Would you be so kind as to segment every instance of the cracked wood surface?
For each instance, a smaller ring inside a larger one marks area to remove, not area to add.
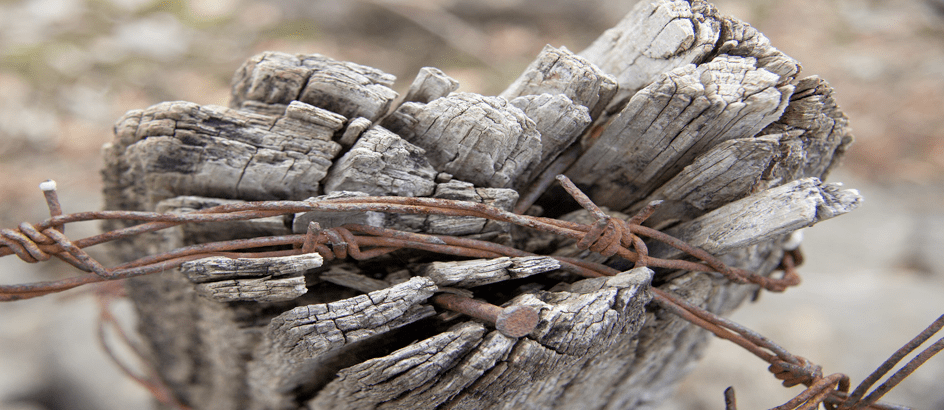
[[[793,85],[778,86],[779,76],[757,67],[753,58],[720,56],[711,62],[700,66],[688,65],[674,69],[634,95],[624,109],[615,116],[609,125],[567,172],[574,182],[590,186],[588,193],[598,204],[617,209],[625,209],[641,200],[680,171],[700,154],[726,140],[751,137],[779,118],[788,102],[793,90]]]
[[[541,155],[541,139],[533,120],[503,98],[466,93],[454,93],[425,104],[414,102],[405,102],[381,124],[410,142],[426,150],[428,160],[437,170],[451,174],[457,178],[483,187],[513,188],[526,182]]]
[[[585,59],[572,53],[564,47],[560,49],[547,45],[533,62],[525,70],[500,96],[510,100],[520,97],[531,95],[549,94],[553,95],[562,94],[575,103],[584,106],[593,119],[598,118],[617,92],[617,85],[615,80],[598,67]]]
[[[305,271],[322,266],[323,258],[317,254],[308,254],[282,257],[252,258],[211,257],[183,263],[180,268],[181,272],[194,283],[196,292],[200,295],[221,302],[249,301],[270,302],[293,300],[307,292],[304,275]]]
[[[254,401],[249,408],[262,409],[296,409],[297,392],[322,385],[335,376],[331,372],[358,362],[352,352],[369,339],[434,314],[432,306],[422,304],[438,289],[430,279],[416,276],[409,281],[367,294],[323,304],[300,306],[273,318],[264,333],[263,339],[249,364],[249,381]],[[369,348],[361,354],[370,355]]]
[[[519,108],[530,118],[535,121],[535,126],[541,137],[541,154],[537,164],[531,174],[530,180],[535,179],[543,173],[559,155],[574,143],[583,133],[591,123],[591,118],[586,107],[575,103],[564,94],[545,94],[516,97],[510,103]]]
[[[450,262],[434,262],[420,268],[420,274],[431,279],[439,286],[451,286],[463,288],[469,288],[503,281],[511,279],[518,279],[558,269],[560,268],[560,263],[552,258],[544,256],[529,256],[509,258],[511,257]]]
[[[394,76],[373,68],[349,62],[338,61],[318,54],[290,54],[278,52],[265,52],[247,61],[236,72],[233,81],[231,107],[266,112],[278,112],[280,108],[294,101],[301,101],[341,115],[347,118],[363,117],[374,122],[387,113],[398,94],[390,88],[395,80]]]
[[[423,68],[400,104],[391,88],[394,78],[378,70],[321,56],[267,52],[249,59],[234,76],[231,109],[176,101],[130,112],[115,127],[115,140],[104,149],[107,208],[183,212],[246,200],[373,195],[423,196],[471,201],[513,210],[520,189],[529,188],[565,152],[577,161],[565,172],[611,215],[624,218],[654,199],[665,203],[648,222],[717,254],[727,264],[767,275],[780,263],[784,238],[793,230],[854,209],[858,195],[818,181],[837,165],[852,139],[846,118],[833,99],[831,87],[816,76],[797,80],[799,65],[746,23],[720,14],[705,0],[644,2],[579,55],[549,45],[498,98],[455,92],[458,83],[438,68]],[[128,281],[150,360],[179,400],[197,409],[302,408],[538,408],[639,409],[657,406],[698,357],[707,339],[704,331],[647,304],[654,274],[660,287],[718,314],[732,311],[756,288],[732,285],[712,274],[632,269],[614,277],[580,280],[558,270],[552,258],[536,257],[465,261],[406,251],[366,262],[334,260],[321,267],[314,257],[285,260],[205,259],[176,270]],[[126,260],[199,242],[306,232],[312,220],[327,228],[352,223],[497,241],[536,253],[571,256],[629,269],[625,261],[576,250],[572,241],[528,232],[481,218],[386,214],[309,212],[297,215],[215,225],[186,225],[112,245],[116,257]],[[515,340],[457,312],[437,311],[424,301],[436,291],[454,292],[498,304],[539,308],[541,321],[531,334]],[[593,219],[551,190],[529,212],[560,207],[553,216],[590,223]],[[665,251],[652,242],[652,253]]]
[[[857,191],[851,189],[843,190],[840,184],[822,183],[818,178],[806,178],[766,190],[723,206],[705,215],[667,230],[668,234],[684,240],[713,254],[723,254],[735,249],[748,247],[795,231],[852,211],[859,205],[861,197]],[[665,258],[679,257],[681,253],[673,248],[657,243],[650,250],[653,256]]]
[[[459,83],[439,69],[434,67],[422,67],[417,75],[404,98],[403,102],[417,102],[425,104],[438,98],[444,97],[458,89]]]
[[[307,409],[361,408],[399,409],[436,407],[466,409],[507,408],[567,408],[591,397],[579,385],[573,386],[574,381],[589,377],[593,367],[586,364],[595,357],[604,356],[638,331],[642,324],[642,308],[651,297],[647,291],[652,272],[644,267],[612,277],[582,280],[559,292],[540,292],[521,295],[510,303],[540,308],[541,322],[527,338],[513,339],[475,323],[466,322],[383,357],[370,360],[344,370],[313,399],[307,403]],[[614,377],[596,381],[612,384]],[[572,402],[562,400],[569,392]]]
[[[205,106],[184,102],[161,103],[144,110],[131,111],[120,119],[115,129],[115,142],[106,146],[106,193],[113,189],[120,191],[108,194],[109,199],[142,200],[151,207],[158,201],[180,195],[192,195],[251,200],[282,199],[313,196],[341,147],[330,137],[344,125],[344,117],[298,101],[288,105],[280,117],[267,116],[215,106]]]

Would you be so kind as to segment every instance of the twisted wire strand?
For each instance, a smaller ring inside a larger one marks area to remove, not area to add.
[[[51,194],[44,188],[51,217],[36,225],[21,223],[18,229],[0,229],[0,256],[12,254],[29,263],[44,261],[55,256],[92,275],[31,284],[0,286],[0,300],[13,300],[39,296],[91,283],[143,275],[175,268],[184,262],[215,255],[246,258],[250,253],[231,254],[236,250],[278,245],[292,245],[292,250],[255,253],[255,257],[317,252],[327,260],[351,258],[362,260],[406,248],[470,257],[527,256],[533,254],[494,243],[450,236],[427,235],[353,224],[324,230],[315,223],[310,224],[306,234],[227,241],[188,246],[107,269],[81,248],[187,223],[245,220],[306,211],[369,211],[478,217],[520,225],[576,239],[578,248],[598,253],[606,257],[618,255],[637,265],[720,273],[734,283],[753,283],[775,292],[800,283],[795,268],[798,256],[789,253],[782,258],[783,279],[773,279],[728,266],[712,255],[664,233],[641,225],[660,205],[654,201],[627,221],[608,216],[564,176],[557,176],[566,191],[596,219],[592,225],[515,214],[484,204],[429,198],[389,197],[343,198],[318,201],[275,201],[228,204],[183,214],[125,211],[102,211],[62,215],[54,189]],[[883,385],[861,402],[856,395],[848,395],[849,378],[839,373],[823,377],[821,367],[804,358],[791,354],[768,339],[732,322],[690,304],[657,288],[653,288],[654,300],[667,310],[742,347],[770,363],[769,370],[787,387],[801,384],[809,386],[804,392],[776,409],[812,409],[825,402],[830,408],[893,408],[874,401],[894,385]],[[145,223],[74,241],[63,234],[66,223],[96,219],[124,219]],[[606,266],[571,258],[557,258],[565,270],[587,277],[610,276],[620,272]],[[663,242],[701,260],[701,263],[650,257],[643,236]],[[927,357],[941,350],[940,341],[921,354]],[[735,408],[732,389],[730,407]]]

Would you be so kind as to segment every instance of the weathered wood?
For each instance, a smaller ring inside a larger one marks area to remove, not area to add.
[[[841,184],[822,183],[818,178],[805,178],[763,191],[743,199],[725,205],[703,216],[668,230],[668,234],[682,239],[713,254],[723,254],[734,249],[745,248],[849,212],[856,208],[862,199],[856,190],[841,190]],[[650,249],[651,254],[658,257],[678,257],[680,252],[668,246],[657,244]]]
[[[341,137],[337,141],[345,148],[349,148],[354,145],[358,138],[368,129],[374,124],[371,121],[362,117],[358,117],[350,120],[344,130]]]
[[[718,207],[747,196],[760,186],[763,178],[780,153],[780,134],[774,134],[756,138],[744,138],[725,141],[698,157],[678,174],[632,208],[633,211],[641,209],[644,205],[657,200],[662,201],[660,207],[646,221],[647,225],[658,228],[695,218]]]
[[[404,103],[381,124],[410,142],[426,150],[428,160],[437,170],[449,173],[462,180],[486,187],[509,188],[525,183],[540,157],[541,149],[541,140],[533,122],[519,109],[500,97],[488,97],[467,93],[454,93],[426,104],[411,102]]]
[[[245,239],[257,237],[286,235],[292,233],[284,217],[269,217],[240,221],[230,221],[211,224],[187,224],[176,227],[180,232],[181,238],[186,238],[186,244],[211,242],[236,239]],[[186,213],[223,205],[231,205],[245,203],[246,201],[239,200],[190,196],[180,196],[163,200],[157,203],[154,210],[158,212],[175,213]]]
[[[715,54],[748,57],[757,59],[757,66],[778,75],[780,79],[779,85],[792,83],[801,69],[799,62],[772,46],[768,38],[747,23],[730,16],[724,16],[720,17],[721,25],[719,39],[719,46],[714,50]]]
[[[105,190],[116,189],[121,191],[109,195],[113,198],[125,198],[143,201],[151,207],[161,200],[180,195],[193,195],[252,200],[306,197],[317,193],[320,182],[341,147],[330,138],[344,123],[343,117],[300,102],[291,103],[280,117],[271,117],[214,106],[204,106],[183,102],[170,102],[127,113],[116,125],[114,143],[106,146],[107,156],[114,162],[106,164],[106,178],[110,183]]]
[[[721,25],[717,10],[705,0],[680,1],[666,0],[640,1],[615,27],[606,31],[579,55],[616,78],[620,90],[613,100],[615,104],[630,97],[665,73],[677,68],[702,61],[714,49],[719,37]]]
[[[754,58],[720,56],[701,66],[689,65],[672,70],[633,96],[625,107],[567,172],[574,182],[589,186],[588,195],[599,204],[624,210],[642,199],[679,172],[700,154],[727,140],[753,136],[781,116],[793,91],[793,85],[778,86],[779,76],[756,67]]]
[[[576,104],[563,94],[541,94],[539,95],[528,95],[515,98],[509,102],[520,109],[535,122],[535,126],[541,137],[541,157],[530,175],[532,180],[544,172],[547,168],[562,152],[573,144],[583,133],[592,121],[585,106]]]
[[[837,166],[846,149],[853,141],[847,117],[839,108],[833,96],[833,89],[821,78],[814,76],[800,80],[788,106],[781,118],[766,128],[763,133],[786,133],[786,137],[781,140],[782,152],[780,158],[766,177],[773,185],[801,178],[810,177],[825,178],[831,170]]]
[[[651,296],[647,290],[652,272],[644,267],[612,277],[582,280],[559,292],[540,292],[521,295],[509,303],[540,309],[541,320],[536,329],[526,338],[514,339],[506,337],[494,330],[486,331],[478,324],[465,323],[427,339],[412,344],[389,355],[366,361],[344,370],[308,403],[308,409],[365,408],[402,409],[442,407],[464,409],[506,408],[578,408],[581,400],[592,401],[596,392],[585,388],[580,381],[592,379],[604,384],[614,382],[620,375],[611,373],[601,381],[591,365],[595,358],[610,357],[609,352],[630,341],[642,325],[643,308]],[[622,359],[632,361],[631,356]]]
[[[424,150],[405,141],[397,135],[379,126],[367,130],[357,141],[352,148],[337,161],[325,179],[325,193],[340,191],[357,191],[376,196],[431,196],[436,188],[435,178],[438,172],[427,161]]]
[[[546,272],[560,268],[560,263],[552,258],[543,256],[535,256],[531,257],[517,257],[513,258],[505,257],[493,259],[485,259],[450,262],[433,262],[418,269],[421,275],[429,278],[439,286],[447,286],[467,288],[509,280],[523,278],[537,274]]]
[[[323,258],[317,254],[308,254],[283,257],[261,258],[243,258],[211,257],[184,263],[180,268],[181,272],[198,285],[194,287],[198,294],[219,302],[251,301],[262,302],[271,302],[292,300],[307,292],[304,271],[322,266]]]
[[[721,15],[712,4],[704,0],[659,0],[639,2],[630,13],[613,28],[608,30],[585,50],[579,54],[617,79],[619,90],[610,108],[617,108],[638,91],[657,79],[664,73],[689,64],[699,65],[721,55],[752,57],[758,60],[757,66],[779,76],[778,85],[784,85],[792,81],[800,68],[798,62],[773,47],[765,36],[749,25],[733,17]]]
[[[405,214],[386,214],[378,212],[329,212],[313,211],[296,215],[293,224],[293,230],[297,233],[307,233],[309,222],[316,221],[324,228],[336,227],[349,223],[360,224],[416,232],[461,236],[477,235],[494,236],[488,234],[502,234],[510,231],[509,223],[493,221],[477,217]],[[466,182],[452,180],[437,184],[431,197],[467,201],[486,204],[510,211],[517,199],[517,194],[514,190],[498,188],[480,188]],[[335,195],[348,196],[366,194],[359,192],[337,191],[323,198],[329,198]]]
[[[404,102],[416,102],[425,104],[438,98],[443,97],[458,89],[459,82],[445,74],[442,70],[432,67],[422,67],[417,75],[404,98]]]
[[[533,62],[525,70],[500,96],[510,100],[527,95],[562,94],[577,104],[586,107],[592,119],[598,118],[617,92],[617,85],[615,80],[598,67],[585,59],[572,53],[564,47],[559,49],[547,45]]]
[[[355,348],[358,343],[434,314],[433,307],[421,304],[437,290],[431,279],[416,277],[407,282],[364,295],[329,303],[297,307],[272,319],[252,360],[249,364],[250,386],[254,391],[252,396],[256,400],[251,407],[261,409],[295,409],[296,391],[325,383],[334,377],[329,370],[332,361],[349,361],[357,359],[339,357]]]
[[[375,121],[387,113],[398,94],[390,88],[396,78],[377,69],[348,62],[341,62],[318,54],[298,55],[276,52],[265,52],[250,59],[237,70],[233,82],[231,107],[259,110],[260,105],[287,105],[296,100],[337,113],[347,118],[363,117]]]
[[[368,293],[384,289],[392,284],[386,280],[377,279],[342,268],[331,267],[326,271],[319,274],[318,278],[324,281],[328,282],[360,291],[364,293]]]
[[[785,237],[793,230],[854,209],[859,195],[806,177],[823,177],[838,162],[852,138],[827,84],[814,77],[796,81],[799,66],[749,25],[721,14],[705,1],[654,0],[637,8],[579,56],[549,46],[499,98],[455,92],[456,82],[437,69],[422,69],[404,100],[391,115],[393,78],[381,71],[316,55],[262,54],[245,63],[234,78],[232,109],[171,102],[127,114],[116,127],[116,140],[106,148],[106,203],[109,208],[185,212],[240,200],[325,198],[356,195],[397,195],[457,199],[512,209],[519,193],[565,152],[578,160],[567,172],[611,216],[624,218],[652,199],[665,201],[649,222],[715,253],[727,264],[767,275],[781,262]],[[654,407],[686,372],[703,349],[707,333],[647,303],[654,274],[657,285],[715,313],[727,313],[757,288],[733,285],[714,274],[633,269],[613,277],[578,281],[546,257],[461,261],[402,251],[375,261],[335,260],[315,269],[315,258],[280,265],[274,260],[215,259],[191,262],[182,270],[127,281],[138,310],[147,352],[162,378],[183,403],[198,409],[445,408],[633,409]],[[326,229],[349,223],[501,241],[535,253],[570,256],[620,266],[628,262],[575,249],[573,241],[533,234],[482,218],[392,214],[307,212],[288,218],[178,227],[114,245],[116,255],[128,259],[205,241],[305,232],[314,220]],[[533,333],[515,340],[456,312],[437,312],[424,301],[436,291],[458,292],[503,305],[525,305],[540,309],[541,323]],[[562,205],[559,214],[574,210],[566,199],[545,197],[540,204]],[[589,223],[594,219],[582,209],[561,218]],[[649,251],[659,256],[672,254],[653,241]]]

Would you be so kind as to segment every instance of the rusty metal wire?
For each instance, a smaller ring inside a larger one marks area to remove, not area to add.
[[[211,256],[262,257],[293,255],[317,252],[327,260],[350,258],[364,260],[402,249],[414,249],[465,257],[485,258],[534,255],[518,249],[490,242],[445,235],[429,235],[356,224],[324,229],[314,222],[309,225],[306,233],[206,243],[184,247],[106,269],[86,252],[84,248],[184,224],[246,220],[312,211],[333,212],[376,212],[475,217],[510,223],[576,240],[576,247],[609,257],[616,255],[641,266],[716,273],[735,283],[756,285],[777,292],[800,283],[795,267],[800,257],[798,252],[786,252],[781,265],[784,275],[778,279],[727,266],[713,255],[662,232],[642,225],[660,204],[655,201],[626,221],[607,215],[568,179],[561,174],[557,179],[568,193],[596,219],[594,223],[588,224],[517,214],[484,204],[433,198],[395,197],[356,197],[298,201],[265,201],[223,205],[187,213],[168,213],[125,211],[100,211],[62,215],[53,183],[51,189],[43,188],[51,218],[34,225],[24,223],[13,229],[0,229],[0,256],[15,254],[25,262],[34,263],[57,257],[90,274],[52,281],[0,286],[0,301],[25,299],[62,291],[86,284],[135,277],[179,267],[182,263]],[[815,409],[822,403],[830,409],[893,409],[897,407],[876,403],[879,398],[932,356],[944,348],[943,338],[924,351],[866,397],[866,391],[901,360],[944,326],[944,316],[895,354],[849,395],[849,377],[838,373],[823,377],[821,367],[804,358],[792,354],[762,335],[692,304],[664,290],[653,288],[653,301],[663,309],[742,347],[770,364],[769,370],[787,387],[803,384],[808,388],[795,398],[775,409]],[[143,223],[72,241],[64,233],[65,226],[71,222],[114,219],[136,221]],[[557,257],[563,270],[585,277],[611,276],[620,272],[605,265],[569,258]],[[154,396],[183,409],[151,368],[143,377],[122,366],[131,377],[148,387]],[[698,260],[663,259],[650,256],[643,237],[663,242]],[[119,339],[131,343],[107,311],[108,303],[104,301],[100,334],[104,336],[106,324],[118,329]],[[725,391],[726,409],[737,409],[733,388]],[[281,251],[245,252],[252,249],[273,246],[292,246]]]
[[[112,282],[99,287],[96,291],[97,299],[99,306],[99,315],[97,327],[97,335],[99,343],[103,350],[124,374],[145,388],[159,402],[176,408],[180,410],[191,410],[191,408],[180,402],[169,388],[161,379],[157,370],[149,364],[143,351],[129,336],[112,313],[111,304],[117,298],[123,296],[123,288],[114,286],[118,282]],[[121,344],[129,348],[139,361],[144,373],[140,374],[119,358],[109,341],[108,335],[108,329],[112,329],[118,340]]]

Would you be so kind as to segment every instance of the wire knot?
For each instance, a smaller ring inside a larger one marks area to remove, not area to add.
[[[809,386],[823,377],[822,372],[822,367],[802,357],[796,356],[799,362],[798,364],[791,363],[781,360],[776,361],[769,366],[768,370],[775,375],[777,379],[782,380],[785,387],[792,387],[801,384]]]
[[[589,250],[593,252],[598,253],[605,257],[610,257],[616,254],[623,245],[623,225],[621,221],[608,216],[604,216],[596,221],[588,232],[582,236],[575,246],[581,250]]]
[[[302,248],[305,253],[317,252],[326,260],[344,259],[348,257],[348,251],[352,243],[356,248],[356,244],[347,239],[351,236],[350,232],[342,228],[336,228],[322,229],[319,223],[313,221],[309,223],[308,228]]]
[[[101,277],[110,277],[109,273],[103,266],[70,240],[57,227],[49,227],[40,231],[36,226],[23,222],[15,229],[0,229],[0,243],[8,248],[22,260],[28,263],[35,263],[49,260],[52,256],[56,256],[79,269],[88,272],[92,272]]]
[[[6,246],[22,260],[28,263],[35,263],[48,260],[52,257],[50,254],[42,249],[39,245],[50,245],[55,243],[52,238],[41,232],[35,227],[23,221],[17,229],[4,229],[0,230],[0,243]]]

